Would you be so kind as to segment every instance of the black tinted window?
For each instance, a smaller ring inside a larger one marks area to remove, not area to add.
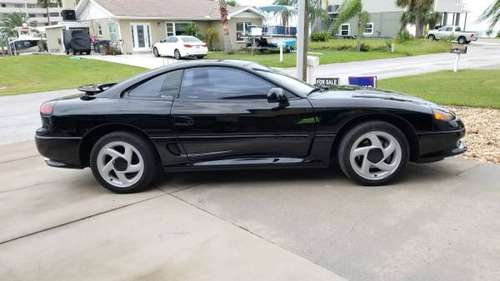
[[[269,90],[275,86],[265,80],[245,71],[232,68],[222,67],[201,67],[188,69],[184,71],[184,75],[181,92],[181,98],[190,99],[202,99],[206,100],[223,99],[265,99]]]
[[[151,98],[163,96],[176,96],[179,90],[182,73],[181,69],[160,75],[145,82],[137,86],[129,91],[129,96],[134,97],[138,97]]]

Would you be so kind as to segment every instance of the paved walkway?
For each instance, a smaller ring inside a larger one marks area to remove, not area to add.
[[[429,165],[411,165],[402,181],[391,186],[375,188],[356,186],[331,170],[219,172],[170,175],[155,189],[140,194],[118,195],[108,192],[96,183],[89,170],[66,170],[47,167],[36,153],[33,141],[0,147],[0,280],[46,281],[56,280],[227,281],[275,280],[279,281],[328,280],[383,281],[418,280],[461,281],[497,280],[500,275],[500,191],[500,166],[456,159]]]

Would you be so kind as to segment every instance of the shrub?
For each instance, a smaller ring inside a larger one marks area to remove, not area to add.
[[[409,41],[414,39],[414,36],[409,33],[409,32],[405,30],[398,33],[398,39],[401,43]]]
[[[188,25],[185,32],[186,32],[186,35],[197,36],[199,31],[198,26],[194,23],[190,23],[192,24]]]
[[[206,42],[208,46],[209,49],[214,50],[215,48],[216,43],[219,39],[219,34],[216,29],[215,29],[211,27],[207,29],[206,38]]]
[[[496,38],[500,38],[500,32],[499,30],[496,36]]]
[[[316,42],[325,42],[329,40],[331,36],[330,37],[330,33],[326,32],[313,32],[311,35],[311,41]]]
[[[370,45],[369,45],[366,43],[361,43],[360,45],[360,49],[358,49],[362,52],[369,52],[370,50]]]

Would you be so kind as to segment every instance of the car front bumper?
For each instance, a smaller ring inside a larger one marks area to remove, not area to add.
[[[465,128],[452,131],[440,132],[425,133],[418,135],[418,141],[419,155],[416,162],[432,162],[441,160],[447,157],[458,155],[467,151],[467,146],[462,138],[465,136]]]

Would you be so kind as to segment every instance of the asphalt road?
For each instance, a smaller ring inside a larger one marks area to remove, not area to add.
[[[0,280],[191,280],[435,280],[444,281],[499,280],[500,273],[500,166],[458,159],[425,165],[411,165],[404,178],[394,185],[377,188],[356,186],[331,170],[227,172],[178,174],[169,176],[156,188],[144,193],[128,195],[115,195],[100,187],[94,180],[88,170],[62,170],[47,167],[36,153],[32,141],[0,146],[0,237]]]

